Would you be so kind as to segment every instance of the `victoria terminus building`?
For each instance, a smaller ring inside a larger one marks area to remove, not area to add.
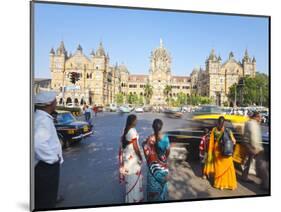
[[[160,38],[160,46],[156,48],[151,52],[150,61],[150,66],[147,71],[148,75],[139,75],[131,74],[124,64],[119,64],[111,65],[109,56],[104,49],[101,42],[96,51],[92,50],[88,56],[85,55],[80,44],[73,55],[67,52],[63,42],[62,41],[56,51],[52,48],[50,52],[51,88],[59,92],[58,101],[60,104],[67,103],[89,104],[104,105],[116,102],[116,96],[121,94],[125,96],[131,95],[146,96],[147,98],[146,88],[150,87],[149,105],[167,105],[166,101],[165,88],[169,87],[169,91],[168,95],[172,98],[176,98],[179,93],[186,95],[198,95],[210,97],[216,104],[220,105],[228,100],[227,96],[230,88],[233,84],[238,82],[241,77],[248,76],[255,76],[256,68],[256,62],[255,58],[250,58],[246,49],[242,62],[235,60],[233,53],[229,53],[229,59],[222,63],[221,57],[216,55],[213,49],[205,62],[205,71],[202,68],[193,70],[190,76],[176,76],[172,75],[171,64],[171,55],[164,46]],[[71,82],[71,74],[76,72],[79,78],[75,83]]]

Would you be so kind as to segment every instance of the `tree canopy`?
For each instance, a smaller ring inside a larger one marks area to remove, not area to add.
[[[259,105],[266,106],[268,107],[269,103],[269,80],[267,75],[262,73],[256,73],[256,77],[244,77],[243,80],[243,84],[235,84],[231,86],[229,92],[228,96],[230,101],[234,104],[235,104],[235,91],[236,93],[236,105],[239,106]]]

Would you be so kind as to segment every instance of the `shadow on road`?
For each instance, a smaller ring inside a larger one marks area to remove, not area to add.
[[[170,194],[170,200],[181,200],[186,199],[203,198],[205,198],[211,195],[210,194],[208,190],[208,186],[206,187],[207,182],[203,180],[202,180],[195,175],[191,167],[187,162],[183,161],[178,161],[174,160],[169,163],[170,169],[170,174],[171,178],[169,182],[169,193],[173,195],[171,196]]]

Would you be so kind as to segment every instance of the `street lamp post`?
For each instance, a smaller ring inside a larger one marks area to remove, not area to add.
[[[235,84],[235,90],[234,103],[234,107],[238,106],[237,105],[237,84]]]

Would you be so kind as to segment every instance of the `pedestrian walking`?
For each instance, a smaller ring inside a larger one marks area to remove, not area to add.
[[[143,182],[143,178],[141,170],[142,166],[142,157],[140,152],[138,140],[139,140],[139,136],[135,128],[137,123],[137,116],[132,114],[127,117],[126,125],[122,136],[121,137],[121,141],[119,151],[119,163],[120,167],[119,171],[120,173],[119,177],[120,183],[124,182],[126,190],[125,199],[125,203],[135,203],[144,201]]]
[[[93,110],[95,114],[95,116],[97,116],[98,110],[97,106],[95,105],[94,104]]]
[[[210,133],[208,128],[205,128],[204,130],[204,134],[201,139],[199,147],[199,156],[201,164],[202,172],[202,178],[205,179],[206,179],[207,176],[204,173],[204,171],[205,163],[207,159],[208,149],[208,145],[209,141]]]
[[[85,120],[88,122],[90,122],[91,116],[91,110],[87,104],[86,107],[84,114],[85,116]]]
[[[267,190],[269,189],[269,175],[268,164],[266,160],[264,158],[264,149],[262,144],[261,125],[260,127],[261,119],[261,115],[257,112],[253,112],[251,116],[250,115],[250,120],[245,124],[243,140],[246,148],[247,154],[247,159],[244,165],[244,168],[242,174],[242,179],[243,181],[252,183],[254,181],[252,181],[248,178],[250,166],[254,158],[255,160],[255,167],[257,175],[261,180],[261,188]]]
[[[161,131],[163,126],[163,122],[159,119],[154,119],[152,126],[154,133],[147,138],[143,145],[144,152],[146,159],[148,167],[147,180],[147,201],[164,201],[168,199],[168,183],[169,173],[167,160],[170,152],[170,144],[169,140],[168,135],[162,133]]]
[[[233,144],[234,145],[236,141],[231,130],[224,126],[225,120],[223,116],[219,117],[217,127],[214,127],[211,132],[210,137],[206,164],[204,170],[204,174],[209,177],[213,174],[214,180],[213,185],[214,187],[222,190],[227,189],[233,190],[237,188],[237,183],[233,160],[232,156],[227,156],[223,154],[223,148],[224,134],[227,133],[228,137]]]
[[[54,119],[51,115],[55,110],[57,102],[56,101],[56,93],[51,91],[45,91],[36,95],[34,103],[35,103],[34,123],[34,149],[35,179],[35,209],[50,209],[55,207],[58,196],[58,188],[59,182],[60,166],[63,162],[62,152],[62,148],[54,125]]]

